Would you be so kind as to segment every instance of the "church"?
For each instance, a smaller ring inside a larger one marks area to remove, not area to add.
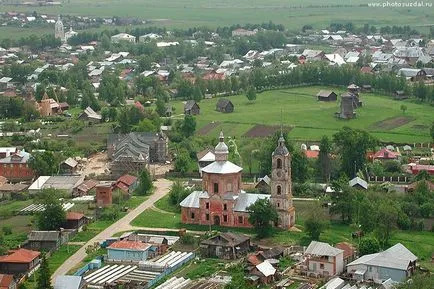
[[[291,164],[291,157],[288,150],[285,145],[285,140],[281,134],[276,148],[272,155],[271,194],[259,194],[247,193],[242,190],[242,184],[241,180],[242,168],[233,163],[228,160],[229,151],[227,146],[224,141],[224,136],[221,131],[219,141],[215,149],[215,161],[202,169],[202,190],[193,192],[189,195],[180,203],[181,209],[181,221],[186,224],[215,225],[230,227],[252,227],[248,220],[249,216],[247,208],[260,199],[269,199],[277,210],[279,216],[278,221],[275,225],[283,229],[288,229],[295,225],[295,210],[292,199]]]

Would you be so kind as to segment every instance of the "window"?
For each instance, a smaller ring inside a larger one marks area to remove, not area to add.
[[[281,195],[281,187],[279,184],[277,187],[277,194],[280,195]]]
[[[232,191],[232,183],[227,183],[227,191],[230,192]]]
[[[324,264],[321,264],[320,262],[320,269],[324,269]]]
[[[207,212],[206,217],[206,221],[209,221],[210,217],[210,216]]]
[[[223,215],[223,222],[227,222],[228,220],[228,216],[227,215]]]
[[[218,183],[214,183],[214,193],[218,193],[219,189]]]
[[[223,206],[223,210],[226,211],[227,211],[227,204],[224,204]]]
[[[277,203],[277,207],[280,208],[280,203]]]
[[[281,169],[282,167],[282,161],[279,157],[277,160],[277,169]]]
[[[195,219],[195,215],[192,211],[191,215],[191,219]]]
[[[243,216],[239,216],[238,218],[238,222],[239,224],[243,224]]]
[[[206,202],[206,209],[209,209],[210,205],[209,207],[209,202]]]

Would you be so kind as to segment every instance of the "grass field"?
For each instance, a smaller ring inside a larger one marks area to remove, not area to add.
[[[226,136],[240,137],[256,125],[261,124],[279,126],[281,118],[281,109],[283,113],[283,126],[292,128],[289,133],[290,138],[296,140],[318,140],[324,135],[330,136],[344,126],[366,130],[383,141],[401,143],[426,142],[430,141],[429,128],[434,118],[434,107],[425,103],[420,104],[409,101],[402,102],[393,100],[389,97],[373,94],[361,94],[362,108],[357,109],[357,118],[350,120],[337,119],[333,114],[339,110],[339,101],[330,103],[318,102],[315,96],[322,87],[306,87],[283,90],[268,91],[258,94],[256,102],[250,103],[244,95],[233,96],[229,97],[235,107],[233,113],[226,114],[215,111],[215,105],[218,100],[217,98],[203,100],[200,104],[201,114],[196,117],[198,131],[210,123],[217,122],[206,134],[216,138],[222,129]],[[175,102],[176,114],[183,112],[183,102]],[[400,109],[401,104],[406,104],[408,109],[404,115]],[[329,88],[340,94],[343,89]]]
[[[62,6],[54,7],[30,7],[6,5],[0,5],[0,12],[11,11],[22,11],[44,13],[54,15],[68,14],[73,15],[111,17],[109,16],[134,17],[142,19],[152,20],[152,25],[163,25],[171,27],[186,28],[197,26],[208,26],[213,27],[237,24],[269,22],[281,23],[290,29],[298,30],[304,25],[308,24],[316,28],[323,28],[332,23],[341,23],[352,22],[357,25],[361,26],[366,23],[379,26],[386,25],[408,25],[422,27],[432,23],[431,15],[426,8],[390,8],[368,7],[367,3],[383,1],[357,0],[349,0],[344,3],[338,0],[325,0],[320,2],[313,0],[272,0],[268,1],[252,0],[240,0],[235,2],[230,0],[215,1],[205,0],[183,0],[179,1],[173,0],[160,1],[156,0],[99,0],[95,1],[85,0],[74,0],[72,1],[63,1]],[[0,28],[1,36],[5,28]],[[18,34],[8,34],[13,36]]]

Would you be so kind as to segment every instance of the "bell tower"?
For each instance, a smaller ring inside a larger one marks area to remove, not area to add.
[[[272,155],[271,193],[271,197],[270,200],[277,210],[279,217],[277,225],[279,228],[287,229],[295,225],[295,208],[293,207],[292,192],[291,169],[291,157],[287,148],[285,145],[285,141],[282,132],[278,141],[278,145]]]

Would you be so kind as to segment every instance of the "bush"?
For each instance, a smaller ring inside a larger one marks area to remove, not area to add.
[[[12,227],[9,225],[4,226],[2,227],[2,231],[4,235],[11,235],[12,233]]]
[[[111,207],[103,209],[102,214],[101,212],[100,218],[103,220],[110,221],[114,221],[118,219],[120,214],[121,208],[118,206],[114,205]]]

